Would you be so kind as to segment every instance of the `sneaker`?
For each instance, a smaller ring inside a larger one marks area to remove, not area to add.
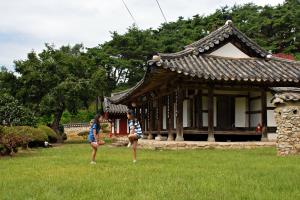
[[[131,142],[129,142],[127,146],[127,148],[130,148],[131,146]]]
[[[95,161],[91,161],[90,164],[96,164],[96,162]]]
[[[133,163],[136,163],[138,161],[134,160],[133,159]]]

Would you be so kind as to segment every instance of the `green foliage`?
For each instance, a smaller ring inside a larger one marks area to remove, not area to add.
[[[77,135],[82,137],[82,139],[86,140],[88,136],[89,132],[90,131],[84,131],[77,134]]]
[[[106,88],[106,75],[105,70],[99,66],[96,66],[95,62],[85,53],[82,45],[66,46],[57,49],[53,46],[46,44],[46,48],[42,52],[38,54],[34,52],[29,53],[26,60],[20,60],[15,62],[16,66],[16,71],[21,75],[19,79],[21,87],[17,93],[17,97],[20,99],[33,110],[41,115],[53,116],[53,119],[51,127],[57,132],[61,117],[64,110],[67,110],[71,113],[76,113],[80,108],[87,107],[92,100],[94,100],[96,95],[103,94],[103,92]]]
[[[0,92],[3,93],[7,93],[13,96],[16,94],[18,86],[18,82],[17,78],[13,73],[8,71],[5,67],[2,67],[0,70]]]
[[[37,123],[36,122],[35,118],[32,112],[27,108],[21,105],[18,100],[8,94],[4,93],[0,93],[0,124],[8,125],[12,126],[13,125],[29,125],[33,126]]]
[[[63,113],[61,121],[62,124],[75,123],[89,122],[90,120],[94,118],[95,112],[92,112],[88,110],[81,110],[74,114],[69,113],[71,112],[66,111]]]
[[[58,136],[56,132],[54,131],[49,127],[44,125],[40,125],[39,127],[38,125],[38,129],[42,130],[43,132],[47,134],[48,137],[48,141],[51,143],[53,143],[57,142],[58,138]]]
[[[9,128],[0,126],[0,155],[10,155],[12,152],[17,153],[18,149],[18,147],[22,147],[26,148],[28,143],[33,140],[32,139],[28,134],[23,134],[19,132],[14,128],[9,127]]]

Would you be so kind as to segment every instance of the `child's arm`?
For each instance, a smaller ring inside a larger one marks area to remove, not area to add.
[[[99,133],[97,136],[96,131],[96,129],[93,129],[93,134],[96,141],[96,143],[99,139]]]

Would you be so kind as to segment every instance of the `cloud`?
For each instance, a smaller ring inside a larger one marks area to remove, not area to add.
[[[58,46],[65,44],[83,43],[86,47],[92,47],[110,39],[110,31],[117,31],[123,34],[133,22],[126,10],[121,0],[20,0],[0,0],[0,65],[6,65],[12,70],[13,60],[18,59],[24,59],[27,53],[33,49],[39,51],[43,49],[45,43],[53,43]],[[216,9],[226,5],[232,6],[236,3],[240,4],[248,2],[250,0],[241,0],[239,1],[231,0],[159,0],[160,4],[164,11],[168,21],[174,21],[180,16],[186,17],[191,17],[196,14],[207,14],[211,13]],[[124,0],[133,14],[139,27],[144,29],[152,27],[157,28],[164,20],[158,8],[155,0]],[[268,4],[275,5],[284,1],[282,0],[253,0],[253,2],[259,5],[263,5]]]

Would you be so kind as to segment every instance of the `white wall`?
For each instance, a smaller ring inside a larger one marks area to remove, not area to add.
[[[163,129],[167,129],[167,106],[163,106]]]
[[[214,103],[213,101],[214,111],[214,127],[218,126],[217,125],[217,100],[215,96],[214,99]],[[202,96],[202,108],[203,110],[207,110],[208,108],[207,106],[208,102],[208,98],[206,96]],[[208,113],[202,113],[203,125],[204,126],[208,126]]]
[[[113,121],[111,124],[111,130],[114,135],[115,131],[115,126],[114,128],[115,124]]]
[[[277,126],[275,121],[274,110],[268,110],[267,113],[267,126],[273,127]],[[276,107],[271,103],[271,99],[273,98],[273,94],[271,92],[267,92],[267,107],[274,107],[272,108]]]
[[[190,107],[190,101],[191,100],[187,99],[183,101],[183,127],[189,127],[191,126],[190,121],[190,115],[191,117],[190,113],[191,115],[190,110],[191,110]]]
[[[246,112],[247,106],[246,97],[238,97],[236,98],[235,99],[235,127],[246,127]]]
[[[254,99],[256,100],[252,100],[251,103],[250,107],[251,111],[257,111],[261,110],[261,99]]]
[[[274,114],[274,110],[268,110],[267,113],[267,126],[273,127],[277,126],[276,123]]]
[[[258,123],[261,123],[261,113],[257,113],[255,114],[251,114],[250,117],[250,127],[256,127]]]
[[[120,123],[120,119],[116,119],[116,133],[119,134],[120,126],[119,127]]]
[[[250,57],[236,47],[231,43],[230,42],[228,43],[216,50],[209,54],[212,55],[225,57],[240,58],[248,58]]]

